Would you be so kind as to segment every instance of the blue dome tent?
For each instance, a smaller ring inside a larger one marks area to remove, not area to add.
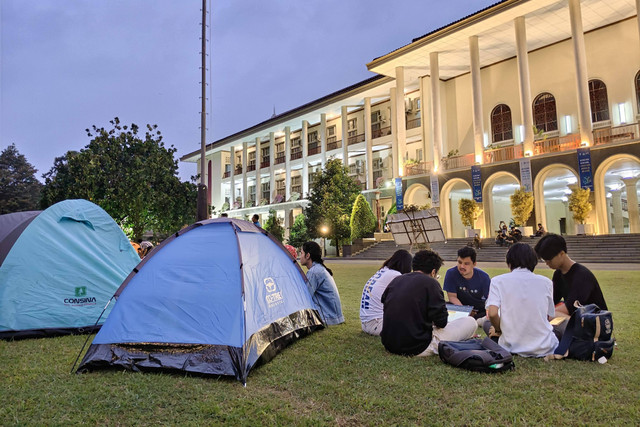
[[[268,361],[289,343],[324,326],[307,287],[306,278],[300,267],[283,245],[266,232],[247,221],[225,218],[197,222],[167,239],[130,274],[115,294],[117,301],[109,317],[89,348],[80,365],[78,372],[101,368],[124,368],[136,371],[162,370],[234,376],[245,385],[248,373],[255,365]]]
[[[19,212],[0,216],[0,338],[7,339],[27,338],[86,332],[93,330],[98,318],[115,291],[140,260],[137,254],[122,231],[110,216],[100,207],[86,200],[64,200],[43,211]]]

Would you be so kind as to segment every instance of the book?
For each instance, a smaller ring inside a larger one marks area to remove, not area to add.
[[[472,306],[462,305],[456,305],[447,303],[446,306],[448,313],[448,323],[458,319],[469,316],[473,308]]]

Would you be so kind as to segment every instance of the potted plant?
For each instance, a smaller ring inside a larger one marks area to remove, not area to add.
[[[512,215],[515,226],[519,229],[523,236],[529,236],[533,235],[533,227],[529,226],[525,226],[532,213],[534,205],[534,198],[532,193],[526,191],[524,186],[522,186],[513,193],[510,197]]]
[[[468,227],[466,231],[466,237],[473,237],[477,234],[480,235],[482,230],[473,228],[476,220],[482,212],[482,210],[478,204],[473,200],[464,198],[459,200],[458,204],[460,217],[462,222],[465,227]]]
[[[590,190],[581,188],[578,186],[572,186],[571,193],[568,198],[569,203],[568,207],[571,212],[575,222],[576,234],[581,235],[590,234],[594,234],[593,224],[585,224],[585,221],[592,209],[592,205],[589,200],[590,196]]]
[[[376,218],[369,204],[361,193],[355,200],[350,218],[351,239],[353,244],[359,247],[363,247],[363,238],[372,236],[376,226]]]

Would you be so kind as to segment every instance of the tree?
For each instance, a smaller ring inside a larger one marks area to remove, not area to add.
[[[350,240],[349,215],[352,209],[353,204],[361,188],[348,174],[348,170],[339,159],[329,159],[322,172],[318,174],[310,191],[309,199],[310,204],[304,211],[306,219],[307,228],[312,238],[322,237],[320,231],[321,225],[326,225],[329,229],[329,235],[336,247],[339,256],[339,246]]]
[[[295,217],[294,222],[291,227],[289,236],[288,243],[296,248],[300,248],[302,244],[311,239],[310,235],[309,235],[305,220],[305,215],[301,213]]]
[[[5,150],[0,153],[0,214],[33,210],[38,209],[38,203],[42,186],[35,176],[36,170],[26,159],[24,155],[20,154],[14,144],[10,144]]]
[[[476,221],[482,211],[480,207],[474,200],[464,198],[459,200],[458,205],[461,221],[464,226],[473,228]]]
[[[584,224],[584,223],[592,209],[592,204],[589,202],[590,192],[589,188],[579,188],[577,185],[570,190],[572,191],[568,198],[568,209],[572,212],[574,220],[580,224]]]
[[[284,240],[284,229],[282,225],[282,219],[278,218],[275,210],[271,209],[269,212],[269,216],[267,220],[264,225],[264,229],[271,234],[281,242]]]
[[[125,229],[131,229],[131,238],[140,239],[145,231],[163,235],[178,231],[183,225],[195,222],[197,191],[195,184],[180,181],[177,175],[178,163],[174,156],[176,149],[172,146],[166,149],[156,125],[148,125],[144,137],[138,135],[139,128],[136,124],[122,125],[117,117],[110,122],[114,128],[108,130],[94,126],[92,131],[86,130],[91,142],[79,152],[68,152],[63,156],[55,159],[53,168],[44,175],[45,183],[41,201],[42,208],[62,200],[72,198],[81,198],[89,200],[101,206]]]
[[[516,226],[525,226],[527,221],[531,215],[534,205],[534,198],[532,192],[526,192],[524,186],[522,186],[513,193],[510,197],[512,215]]]
[[[356,198],[353,207],[350,219],[351,240],[365,237],[375,231],[376,223],[376,218],[369,204],[361,193]]]

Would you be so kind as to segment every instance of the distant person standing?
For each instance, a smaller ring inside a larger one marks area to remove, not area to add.
[[[411,272],[412,261],[412,257],[410,253],[403,249],[399,249],[388,259],[384,262],[382,266],[365,284],[362,294],[360,310],[360,318],[363,332],[372,335],[379,336],[383,325],[383,305],[381,301],[381,297],[391,280],[403,274]]]
[[[486,315],[485,303],[489,293],[491,279],[488,274],[476,267],[476,251],[470,247],[464,247],[458,250],[457,257],[457,266],[450,268],[445,275],[443,287],[446,292],[450,303],[457,305],[463,305],[472,306],[476,312],[474,316],[475,319],[481,319],[480,326],[484,323],[483,317]]]
[[[320,313],[324,320],[329,325],[333,325],[343,323],[344,321],[339,293],[330,269],[325,266],[321,257],[321,248],[316,242],[310,241],[303,244],[300,254],[300,264],[304,265],[308,270],[306,274],[308,281],[308,288],[313,300],[319,307]]]
[[[252,217],[252,223],[258,227],[261,228],[261,225],[259,221],[259,215],[255,214]]]

